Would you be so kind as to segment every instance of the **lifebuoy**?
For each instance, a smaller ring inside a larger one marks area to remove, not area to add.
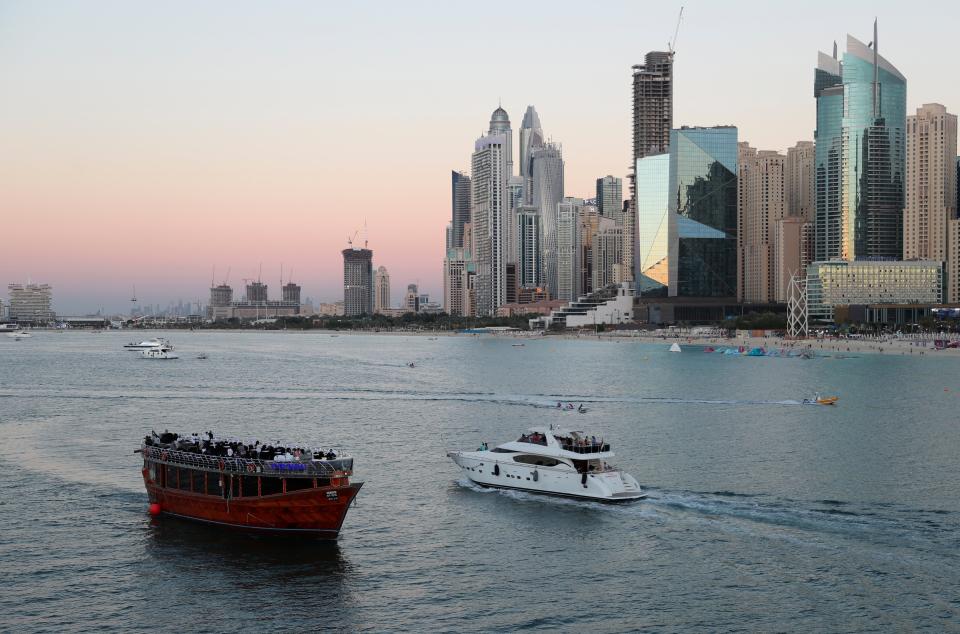
[[[248,463],[247,466],[247,471],[251,473],[252,473],[255,471],[255,467],[254,466],[252,463]]]
[[[167,451],[163,451],[161,455],[161,460],[166,461],[167,461],[168,457],[168,453]]]

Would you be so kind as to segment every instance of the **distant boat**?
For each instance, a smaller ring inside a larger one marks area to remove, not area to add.
[[[715,352],[715,349],[713,347],[709,346],[707,346],[704,350],[705,353],[711,353]]]
[[[514,347],[524,347],[525,345],[525,344],[521,342],[522,343],[515,343],[511,344],[513,348]]]
[[[669,350],[671,352],[677,353],[682,352],[682,350],[679,344],[675,342],[671,346]]]
[[[17,341],[26,338],[31,338],[32,334],[28,332],[22,331],[7,332],[7,337],[12,338]]]
[[[165,338],[155,338],[146,340],[139,342],[132,342],[124,345],[123,348],[130,350],[148,350],[153,348],[166,347],[173,348]]]
[[[204,360],[208,359],[208,355],[206,353],[202,352],[197,356],[198,361],[199,360]]]
[[[140,354],[142,358],[149,359],[170,360],[177,359],[180,357],[173,352],[173,348],[168,346],[159,346],[142,350]]]

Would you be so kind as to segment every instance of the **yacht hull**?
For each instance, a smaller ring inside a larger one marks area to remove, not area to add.
[[[449,452],[448,456],[462,469],[465,476],[474,483],[482,487],[518,490],[533,493],[607,503],[623,503],[641,500],[646,497],[633,477],[621,471],[612,470],[595,473],[579,473],[569,468],[557,468],[515,463],[509,458],[497,458],[498,455],[507,456],[511,454],[497,454],[493,452]]]

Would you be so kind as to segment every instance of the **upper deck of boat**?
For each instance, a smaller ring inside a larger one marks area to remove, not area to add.
[[[497,449],[510,452],[521,452],[560,458],[566,458],[576,460],[583,460],[606,459],[614,456],[609,444],[594,435],[589,435],[580,430],[569,430],[552,426],[546,427],[535,427],[530,429],[517,440],[499,445]]]
[[[306,449],[294,443],[277,443],[273,445],[262,445],[258,442],[249,444],[204,437],[198,442],[194,442],[195,437],[164,438],[165,442],[159,440],[158,436],[147,436],[139,451],[148,461],[179,466],[203,471],[284,477],[349,476],[352,472],[353,458],[342,451],[332,449],[324,450]]]

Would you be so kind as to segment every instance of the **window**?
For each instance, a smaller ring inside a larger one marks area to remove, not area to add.
[[[220,478],[219,474],[207,472],[206,475],[206,491],[207,495],[221,496]]]
[[[286,492],[290,492],[313,488],[313,478],[286,478]]]
[[[178,471],[178,488],[186,491],[190,491],[191,479],[191,470],[184,468],[179,468]]]
[[[514,461],[520,463],[539,466],[545,466],[550,467],[560,465],[561,461],[549,457],[530,455],[520,455],[512,457]]]
[[[273,477],[261,477],[261,492],[263,496],[279,494],[282,493],[282,479]]]
[[[205,487],[205,475],[203,471],[195,470],[191,472],[192,480],[192,488],[191,490],[195,493],[204,493]]]
[[[242,476],[242,491],[243,497],[255,497],[259,495],[258,490],[258,476]]]

